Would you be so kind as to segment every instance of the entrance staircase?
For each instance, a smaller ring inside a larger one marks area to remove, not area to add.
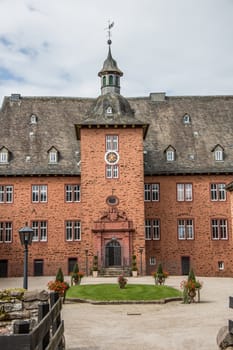
[[[101,269],[100,274],[103,277],[116,277],[123,274],[125,276],[129,277],[131,272],[129,267],[106,267]]]

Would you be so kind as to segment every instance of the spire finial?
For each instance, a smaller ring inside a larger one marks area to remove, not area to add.
[[[108,23],[108,27],[106,28],[108,33],[108,41],[107,42],[109,46],[110,46],[112,42],[110,38],[111,38],[111,29],[114,25],[114,22],[111,22],[109,19]]]

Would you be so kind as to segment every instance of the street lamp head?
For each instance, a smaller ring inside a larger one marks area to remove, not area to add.
[[[27,226],[24,227],[19,230],[19,232],[20,240],[22,245],[27,246],[27,245],[31,245],[33,236],[33,231],[34,233],[33,229]]]

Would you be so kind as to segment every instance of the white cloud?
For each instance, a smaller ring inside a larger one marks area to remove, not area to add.
[[[115,25],[112,31],[112,53],[124,75],[121,85],[124,96],[142,96],[157,91],[165,91],[173,95],[214,94],[233,94],[232,75],[233,71],[232,54],[233,23],[231,18],[233,7],[233,2],[229,0],[124,0],[113,2],[106,0],[0,0],[1,21],[0,26],[0,72],[9,71],[13,77],[22,77],[22,80],[16,80],[0,75],[0,97],[17,92],[23,95],[46,95],[94,97],[100,95],[100,83],[97,75],[107,55],[107,28],[108,20],[113,20]]]

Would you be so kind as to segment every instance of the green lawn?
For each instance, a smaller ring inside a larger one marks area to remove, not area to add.
[[[166,298],[177,297],[181,297],[182,293],[178,290],[168,286],[143,285],[139,284],[127,284],[124,289],[120,289],[117,283],[115,284],[108,284],[86,285],[78,285],[70,287],[67,292],[66,297],[69,298],[74,298],[87,299],[99,301],[127,300],[157,300]]]

